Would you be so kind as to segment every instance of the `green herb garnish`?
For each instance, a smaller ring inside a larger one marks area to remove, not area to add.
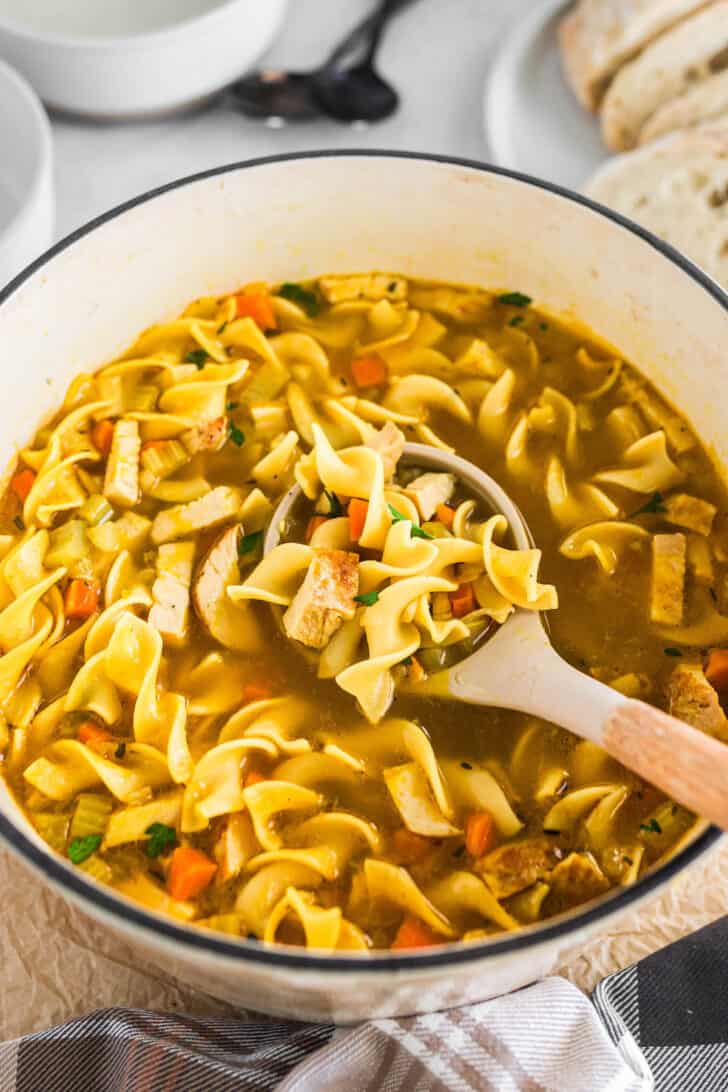
[[[469,764],[471,763],[462,760],[460,764],[463,769],[470,771],[473,769],[472,764]]]
[[[665,655],[672,657],[682,657],[682,652],[680,649],[673,647],[668,647],[663,650]]]
[[[122,759],[125,757],[126,749],[126,743],[122,741],[119,743],[114,752],[114,757],[118,759]]]
[[[644,832],[662,834],[662,828],[657,819],[653,817],[646,823],[640,824],[640,830]]]
[[[21,516],[16,516],[13,520],[14,525],[21,531],[25,531],[25,524]]]
[[[524,316],[520,315],[515,315],[509,322],[509,326],[514,327],[521,325],[524,321]]]
[[[319,313],[320,307],[319,301],[316,295],[302,286],[296,283],[287,282],[282,285],[276,294],[281,297],[290,301],[301,307],[309,317],[313,317]]]
[[[366,606],[373,606],[379,599],[379,593],[376,591],[371,591],[354,597],[355,601]]]
[[[177,840],[177,834],[175,829],[159,822],[155,822],[148,827],[145,832],[149,837],[146,847],[146,850],[149,857],[156,858],[174,846]]]
[[[205,349],[196,349],[196,350],[189,351],[185,357],[185,362],[195,364],[198,370],[202,369],[209,355]]]
[[[396,291],[397,285],[397,281],[393,281],[388,284],[387,291],[390,293],[394,293],[392,292]]]
[[[237,446],[240,447],[245,443],[245,435],[236,425],[232,425],[229,433],[231,441]]]
[[[544,322],[539,323],[539,328],[543,331],[549,330],[548,329],[548,323]]]
[[[229,413],[235,410],[240,407],[240,403],[236,401],[231,401],[226,404],[226,409]]]
[[[634,862],[632,858],[625,855],[623,855],[623,860],[627,865],[632,866]]]
[[[217,334],[218,336],[222,334],[225,330],[228,324],[228,322],[226,321],[222,323],[222,324],[217,330]]]
[[[263,535],[263,531],[257,531],[242,536],[238,550],[240,556],[256,551],[262,545]]]
[[[648,502],[647,502],[640,508],[631,514],[630,519],[643,514],[651,514],[664,513],[667,509],[663,502],[664,500],[663,495],[659,492],[655,492]]]
[[[532,303],[532,298],[520,292],[515,291],[500,295],[498,298],[499,302],[510,306],[521,307],[526,307]]]
[[[95,833],[82,837],[74,838],[70,843],[68,850],[68,855],[73,864],[79,864],[89,858],[100,846],[102,839],[102,834]]]
[[[412,656],[408,656],[400,663],[404,666],[411,666],[413,663],[413,658]]]
[[[415,538],[430,539],[434,539],[433,535],[423,529],[412,521],[411,530],[411,537]],[[394,523],[398,523],[410,519],[400,512],[391,505],[387,505]]]
[[[324,490],[324,495],[329,503],[329,517],[336,518],[343,516],[343,508],[336,494],[327,490]]]

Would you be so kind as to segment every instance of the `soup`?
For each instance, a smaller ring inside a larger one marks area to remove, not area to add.
[[[718,737],[728,737],[721,697],[728,678],[728,505],[722,483],[690,425],[614,350],[542,311],[520,291],[501,292],[369,274],[323,277],[305,284],[251,285],[223,299],[198,299],[177,319],[149,329],[117,361],[74,380],[55,419],[23,450],[2,504],[0,579],[0,744],[5,778],[42,839],[86,874],[154,910],[206,929],[323,950],[411,949],[518,929],[579,905],[655,867],[690,830],[695,818],[593,745],[532,716],[441,701],[432,681],[518,609],[548,610],[553,644],[570,662],[621,692],[653,702]],[[503,516],[483,510],[452,476],[425,472],[401,454],[406,440],[452,450],[488,470],[521,507],[539,549],[517,550]],[[264,559],[262,542],[278,500],[296,482],[305,497]]]

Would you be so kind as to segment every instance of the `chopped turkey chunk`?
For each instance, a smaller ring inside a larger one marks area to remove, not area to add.
[[[728,739],[728,720],[720,704],[717,693],[706,677],[700,662],[689,661],[676,664],[667,681],[666,694],[670,714],[707,733],[722,739]]]
[[[680,625],[683,619],[686,560],[686,537],[682,533],[654,535],[652,542],[652,583],[650,607],[650,617],[653,622],[668,625]]]
[[[154,543],[158,544],[174,540],[195,532],[220,525],[235,518],[240,510],[242,499],[238,489],[225,486],[218,486],[200,498],[186,504],[174,506],[159,512],[152,523],[151,538]]]
[[[549,897],[549,906],[552,912],[562,911],[593,898],[607,890],[611,885],[590,852],[572,852],[563,860],[558,863],[551,873],[549,879],[551,890]]]
[[[312,561],[304,581],[283,617],[283,625],[288,636],[309,647],[322,649],[345,620],[352,619],[356,609],[354,598],[358,591],[358,566],[359,558],[357,554],[335,549],[314,549]]]
[[[156,628],[167,643],[177,645],[184,643],[188,634],[189,618],[190,587],[195,548],[193,541],[160,545],[157,557],[157,575],[152,588],[153,603],[148,616],[149,623]]]
[[[185,432],[181,438],[183,445],[189,454],[193,455],[203,451],[208,452],[215,452],[220,450],[228,439],[229,431],[228,418],[224,415],[204,422]]]
[[[106,468],[103,490],[105,497],[112,503],[121,507],[132,507],[139,501],[139,465],[141,446],[138,422],[131,420],[120,420],[115,423],[110,452]]]
[[[385,480],[389,481],[393,476],[405,445],[405,437],[401,430],[391,421],[387,421],[365,445],[379,453],[383,457]]]
[[[328,302],[332,304],[360,299],[375,301],[386,299],[392,301],[404,301],[407,296],[407,281],[403,278],[388,274],[376,273],[378,274],[321,277],[318,282],[321,293]]]
[[[461,289],[444,286],[427,286],[411,285],[409,295],[410,305],[425,310],[431,310],[456,322],[469,323],[477,323],[485,320],[492,307],[493,295],[486,291]]]
[[[430,521],[434,516],[437,508],[450,500],[455,489],[456,482],[455,475],[448,473],[428,472],[421,475],[408,484],[405,492],[415,503],[423,521]]]
[[[710,534],[717,509],[714,505],[700,498],[684,493],[670,495],[664,500],[665,518],[669,523],[679,526],[706,536]]]
[[[516,842],[503,845],[478,861],[476,867],[497,899],[506,898],[529,887],[534,883],[547,877],[558,862],[559,850],[548,837],[532,837]]]

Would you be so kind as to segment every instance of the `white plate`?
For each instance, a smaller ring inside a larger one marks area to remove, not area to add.
[[[51,244],[53,220],[52,149],[50,126],[38,98],[23,78],[8,65],[0,60],[0,148],[10,154],[0,153],[0,288]]]
[[[582,108],[567,84],[561,68],[557,34],[558,21],[570,4],[562,0],[546,0],[528,17],[516,21],[500,47],[486,83],[484,105],[484,124],[492,161],[497,165],[535,175],[579,191],[594,171],[609,156],[602,144],[596,119]]]

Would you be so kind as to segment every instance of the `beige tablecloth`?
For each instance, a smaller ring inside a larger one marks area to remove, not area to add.
[[[234,1011],[229,1006],[200,993],[151,966],[139,966],[130,948],[57,896],[8,853],[0,851],[0,1038],[11,1038],[46,1027],[98,1007],[127,1006],[184,1011],[201,1015]],[[582,989],[591,990],[597,981],[728,912],[728,839],[704,861],[682,874],[665,893],[634,915],[626,917],[588,944],[576,959],[559,970]]]

